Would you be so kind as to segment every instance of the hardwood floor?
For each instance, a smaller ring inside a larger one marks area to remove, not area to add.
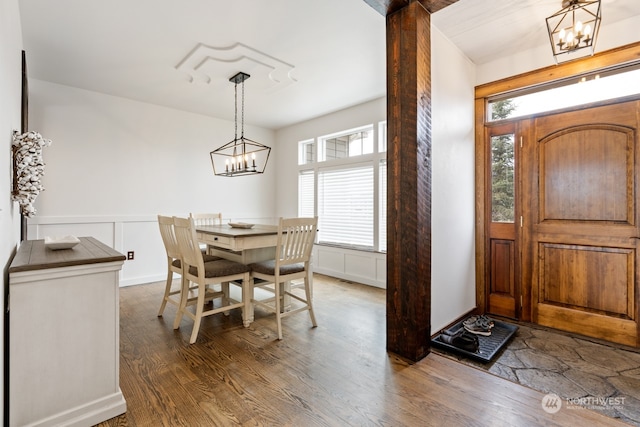
[[[248,328],[243,327],[239,311],[228,316],[218,315],[203,319],[197,343],[188,345],[191,321],[184,319],[178,332],[171,329],[176,308],[169,304],[162,319],[156,316],[163,292],[163,282],[120,289],[120,340],[121,344],[120,385],[127,402],[127,413],[102,423],[98,426],[228,426],[232,425],[341,426],[560,426],[570,425],[599,426],[626,424],[585,409],[562,409],[554,415],[544,412],[541,403],[543,394],[432,353],[420,362],[410,364],[386,351],[385,291],[316,274],[314,282],[315,304],[318,327],[312,328],[307,312],[283,319],[284,340],[277,341],[273,316],[256,309],[256,321]]]

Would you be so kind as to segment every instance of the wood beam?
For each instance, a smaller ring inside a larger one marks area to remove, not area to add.
[[[459,0],[363,0],[374,9],[384,16],[389,15],[407,6],[411,3],[416,2],[420,3],[429,13],[433,13],[458,1]]]
[[[387,184],[387,350],[413,361],[418,361],[430,353],[431,281],[431,71],[430,14],[419,2],[412,3],[387,17],[387,128],[388,140],[387,165],[388,169]]]
[[[430,352],[431,285],[431,69],[430,14],[458,1],[454,0],[363,0],[387,19],[387,130],[388,134],[387,249],[387,350],[413,361],[419,361]]]

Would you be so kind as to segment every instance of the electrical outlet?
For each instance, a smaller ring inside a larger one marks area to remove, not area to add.
[[[134,260],[134,251],[130,251],[128,252],[127,253],[127,260]]]

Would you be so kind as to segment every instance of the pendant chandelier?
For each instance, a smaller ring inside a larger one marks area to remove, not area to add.
[[[562,0],[562,9],[546,19],[550,41],[556,63],[562,58],[567,58],[573,53],[582,49],[588,49],[592,56],[594,52],[596,39],[599,31],[601,20],[601,0]]]
[[[243,72],[239,72],[228,80],[235,84],[235,114],[234,118],[235,126],[235,131],[233,140],[210,152],[213,169],[215,175],[231,177],[264,173],[271,149],[270,147],[244,137],[244,81],[251,76]],[[241,128],[240,137],[238,137],[238,85],[241,84],[242,94],[241,119]]]

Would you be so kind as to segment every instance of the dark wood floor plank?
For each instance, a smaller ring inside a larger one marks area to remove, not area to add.
[[[167,306],[163,317],[156,316],[164,287],[162,283],[121,288],[121,388],[127,401],[128,413],[102,423],[101,427],[126,426],[268,426],[272,425],[305,426],[457,426],[570,425],[599,426],[624,424],[587,410],[564,410],[552,415],[541,410],[542,394],[432,353],[414,365],[385,350],[385,291],[316,275],[314,300],[319,327],[312,329],[307,313],[301,313],[283,320],[284,340],[277,341],[274,317],[256,309],[256,321],[248,328],[243,327],[239,310],[227,316],[217,315],[204,318],[196,344],[188,345],[192,322],[185,319],[177,332],[172,329],[176,306]]]

